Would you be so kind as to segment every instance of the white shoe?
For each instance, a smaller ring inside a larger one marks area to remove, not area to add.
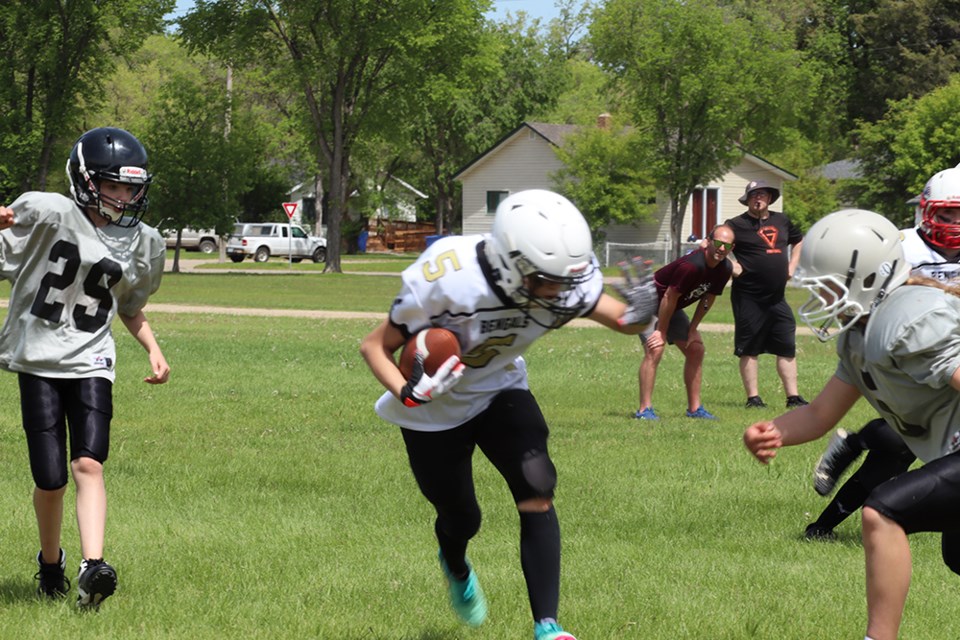
[[[855,447],[848,441],[849,433],[840,427],[833,435],[825,451],[817,462],[814,471],[814,487],[817,493],[822,496],[827,496],[834,488],[841,475],[861,454],[862,450]]]

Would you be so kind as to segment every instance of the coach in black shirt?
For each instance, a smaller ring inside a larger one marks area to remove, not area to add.
[[[748,207],[748,211],[724,223],[734,229],[735,239],[734,255],[737,261],[731,292],[731,302],[735,320],[735,355],[739,357],[740,373],[747,397],[746,406],[750,408],[762,408],[766,406],[759,394],[758,379],[758,356],[764,352],[777,356],[777,371],[783,383],[788,408],[808,404],[798,393],[795,340],[796,325],[792,310],[784,298],[786,285],[798,263],[803,239],[801,231],[784,214],[768,209],[780,196],[779,190],[762,181],[750,181],[739,201]]]

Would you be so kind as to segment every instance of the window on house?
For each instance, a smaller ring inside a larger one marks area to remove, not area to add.
[[[699,239],[703,238],[717,225],[718,201],[719,188],[696,188],[691,196],[692,206],[692,221],[691,234]]]
[[[497,208],[502,200],[503,200],[509,195],[509,191],[487,191],[486,195],[487,207],[487,214],[491,215],[495,214]]]

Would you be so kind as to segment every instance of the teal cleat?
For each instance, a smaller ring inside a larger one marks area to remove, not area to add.
[[[535,640],[577,640],[572,634],[565,632],[557,621],[549,618],[540,621],[535,624],[534,633]]]
[[[466,624],[471,627],[479,627],[487,617],[487,603],[475,572],[468,562],[469,574],[465,580],[457,580],[452,576],[442,554],[438,553],[439,560],[448,586],[448,591],[451,605],[458,617]]]

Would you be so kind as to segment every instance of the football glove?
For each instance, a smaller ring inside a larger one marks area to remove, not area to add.
[[[633,257],[630,262],[620,262],[619,264],[625,283],[613,285],[627,303],[627,308],[618,322],[621,326],[636,324],[648,324],[659,311],[659,302],[652,269],[652,261],[645,260],[641,257]]]
[[[432,377],[425,373],[423,365],[424,357],[422,352],[418,351],[415,354],[414,364],[410,378],[402,389],[400,399],[408,407],[416,407],[431,402],[433,398],[450,390],[462,377],[465,366],[456,355],[451,355],[437,370]]]

